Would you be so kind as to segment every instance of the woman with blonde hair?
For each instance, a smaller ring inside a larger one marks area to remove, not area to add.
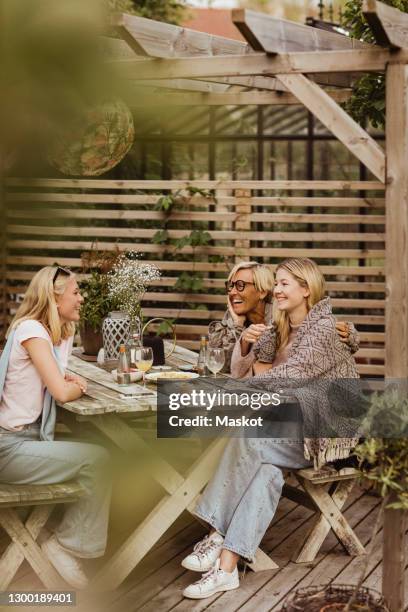
[[[271,267],[254,261],[244,261],[236,264],[231,270],[225,283],[227,295],[227,309],[221,321],[212,321],[209,326],[209,346],[224,349],[225,359],[224,370],[229,372],[232,352],[237,341],[245,331],[258,339],[261,335],[272,322],[272,294],[274,283],[274,277]],[[252,360],[250,355],[247,360],[249,368]]]
[[[52,535],[43,541],[42,548],[52,564],[69,584],[77,588],[84,588],[88,581],[78,559],[103,556],[106,545],[110,498],[110,484],[100,479],[108,460],[107,451],[93,444],[65,441],[53,441],[56,413],[56,401],[63,403],[78,399],[86,390],[86,382],[80,377],[64,373],[72,347],[75,325],[79,321],[82,298],[74,273],[58,266],[47,266],[35,274],[8,330],[6,344],[0,359],[0,482],[16,484],[52,484],[75,479],[83,486],[85,494],[80,500],[67,506],[63,519]]]
[[[209,346],[224,349],[225,359],[224,371],[230,371],[233,351],[238,352],[240,360],[240,377],[251,375],[253,362],[255,361],[255,356],[252,350],[253,346],[271,325],[273,321],[273,310],[272,306],[274,283],[274,276],[271,266],[253,261],[243,261],[236,264],[231,270],[225,283],[227,295],[227,309],[221,321],[212,321],[209,326]],[[339,321],[336,325],[340,338],[351,346],[353,350],[357,350],[359,343],[358,335],[353,325]]]
[[[193,512],[210,526],[210,534],[195,545],[193,552],[183,560],[182,565],[191,571],[205,572],[202,578],[185,589],[184,596],[195,599],[205,598],[220,592],[239,588],[237,564],[240,557],[252,562],[259,544],[275,513],[284,483],[282,468],[300,469],[314,464],[319,467],[326,462],[347,457],[358,439],[349,435],[348,421],[335,416],[345,432],[343,438],[307,438],[315,423],[326,422],[331,406],[323,382],[358,378],[355,363],[349,347],[341,341],[336,329],[336,321],[331,311],[330,299],[326,297],[324,277],[316,264],[307,258],[289,258],[277,266],[274,291],[273,324],[254,346],[255,360],[252,367],[255,376],[248,381],[248,389],[272,391],[289,388],[298,399],[304,423],[296,427],[296,437],[278,437],[279,423],[272,423],[272,438],[235,438],[229,441],[214,475]],[[233,375],[239,373],[239,351],[234,349],[231,367]],[[330,426],[330,432],[338,430]]]

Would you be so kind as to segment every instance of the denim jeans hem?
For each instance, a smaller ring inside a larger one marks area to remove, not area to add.
[[[207,515],[203,514],[196,510],[195,510],[191,513],[195,516],[203,520],[216,530],[219,534],[225,537],[225,533],[221,530],[219,528],[215,523],[215,521],[213,517],[209,518]]]
[[[233,545],[229,545],[224,539],[223,548],[240,555],[243,558],[251,564],[255,556],[240,548]],[[225,538],[225,533],[222,532],[215,523],[215,521],[213,517],[210,518],[206,515],[194,509],[193,514],[206,522]]]
[[[249,563],[252,563],[254,559],[255,555],[247,552],[248,551],[245,551],[241,548],[232,544],[228,544],[224,539],[223,548],[237,554]]]
[[[58,537],[57,533],[54,532],[54,535],[58,543],[61,547],[62,549],[76,557],[81,558],[98,558],[104,555],[105,554],[105,550],[104,550],[97,552],[88,553],[81,550],[72,549],[72,547],[67,547],[62,544]]]

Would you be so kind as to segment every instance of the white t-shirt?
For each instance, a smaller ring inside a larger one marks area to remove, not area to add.
[[[0,427],[12,431],[19,431],[26,425],[35,422],[41,414],[43,406],[45,387],[27,351],[21,343],[31,338],[44,338],[49,344],[52,351],[54,347],[60,363],[65,369],[72,349],[73,337],[63,340],[59,346],[53,347],[51,338],[47,330],[38,320],[26,320],[19,324],[15,331],[3,392],[0,402]]]

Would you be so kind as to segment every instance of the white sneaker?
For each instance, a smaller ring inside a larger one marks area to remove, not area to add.
[[[218,558],[214,566],[214,567],[204,574],[200,580],[188,586],[183,592],[183,596],[192,599],[203,599],[211,596],[219,592],[234,590],[239,587],[239,577],[237,567],[231,574],[219,568],[220,562]]]
[[[181,561],[182,566],[192,571],[202,572],[200,573],[206,572],[212,568],[219,557],[220,556],[224,539],[219,533],[215,532],[212,534],[206,536],[194,546],[193,552]]]
[[[51,563],[68,584],[78,589],[84,589],[88,584],[88,579],[83,571],[79,560],[60,546],[55,536],[53,535],[45,542],[41,546],[42,549]]]

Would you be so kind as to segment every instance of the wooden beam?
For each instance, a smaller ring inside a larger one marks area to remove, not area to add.
[[[113,39],[106,43],[106,51],[114,54],[116,59],[131,59],[130,55],[135,54],[159,58],[207,56],[222,55],[237,55],[255,53],[247,43],[195,31],[168,24],[123,13],[116,13],[110,21],[113,28],[124,40],[120,41],[116,39],[116,44],[112,43]],[[259,77],[263,89],[272,90],[283,89],[276,79],[269,77]],[[225,82],[229,84],[237,84],[248,87],[257,87],[250,83],[251,76]]]
[[[255,53],[247,43],[201,32],[169,24],[124,13],[117,13],[112,16],[110,24],[124,39],[127,43],[137,54],[160,58],[229,55],[238,55]]]
[[[298,98],[289,93],[279,92],[266,92],[252,91],[248,92],[214,93],[172,93],[167,92],[165,96],[155,94],[155,92],[149,92],[143,93],[138,90],[137,95],[125,99],[130,107],[146,106],[189,106],[246,105],[297,105],[301,104]],[[338,102],[343,102],[349,99],[351,95],[351,90],[340,90],[327,92],[327,95],[332,99]]]
[[[246,43],[191,30],[168,24],[123,13],[118,13],[113,17],[111,22],[115,32],[120,34],[126,42],[121,41],[127,49],[122,48],[118,49],[117,59],[125,59],[125,55],[130,51],[139,55],[162,58],[208,56],[223,55],[243,55],[254,53],[253,49]],[[313,78],[321,84],[345,87],[350,87],[352,83],[349,75],[341,74],[330,74],[322,75],[318,74]],[[270,77],[268,85],[265,77],[263,89],[277,89],[276,83]],[[114,46],[111,42],[110,47],[112,52]],[[252,86],[242,82],[238,83],[247,86]],[[310,29],[305,26],[299,26],[303,28]]]
[[[244,77],[210,77],[204,82],[212,82],[220,84],[225,84],[249,88],[272,91],[287,91],[283,84],[274,77],[252,76],[246,76]]]
[[[267,76],[294,73],[312,73],[349,72],[355,73],[362,72],[380,72],[385,70],[385,66],[391,60],[402,63],[408,62],[408,50],[402,50],[392,53],[386,49],[360,49],[356,50],[289,53],[273,56],[261,53],[248,55],[166,59],[127,60],[110,62],[116,67],[122,77],[132,79],[153,79],[194,78],[200,79],[210,77],[239,77],[251,75]]]
[[[184,92],[215,93],[225,93],[230,90],[230,84],[223,84],[219,78],[216,82],[210,81],[204,81],[189,79],[172,79],[166,80],[162,80],[138,80],[135,84],[134,89],[131,84],[125,91],[125,95],[132,95],[139,88],[146,88],[144,87],[163,89],[168,89]]]
[[[408,371],[408,203],[408,174],[406,170],[406,161],[408,157],[408,65],[391,65],[387,67],[386,82],[386,144],[387,166],[386,195],[386,309],[385,372],[387,377],[406,379]]]
[[[316,84],[300,74],[293,74],[289,75],[280,75],[279,78],[284,84],[305,106],[311,112],[380,180],[385,182],[385,154],[379,144],[336,103],[329,95]]]
[[[274,17],[271,15],[246,9],[233,9],[232,14],[232,20],[244,37],[255,50],[271,53],[281,53],[303,51],[318,51],[369,48],[373,46],[349,37],[339,34]]]
[[[408,14],[403,12],[396,8],[387,5],[377,0],[364,0],[362,8],[363,14],[371,29],[378,44],[394,48],[408,48]]]

